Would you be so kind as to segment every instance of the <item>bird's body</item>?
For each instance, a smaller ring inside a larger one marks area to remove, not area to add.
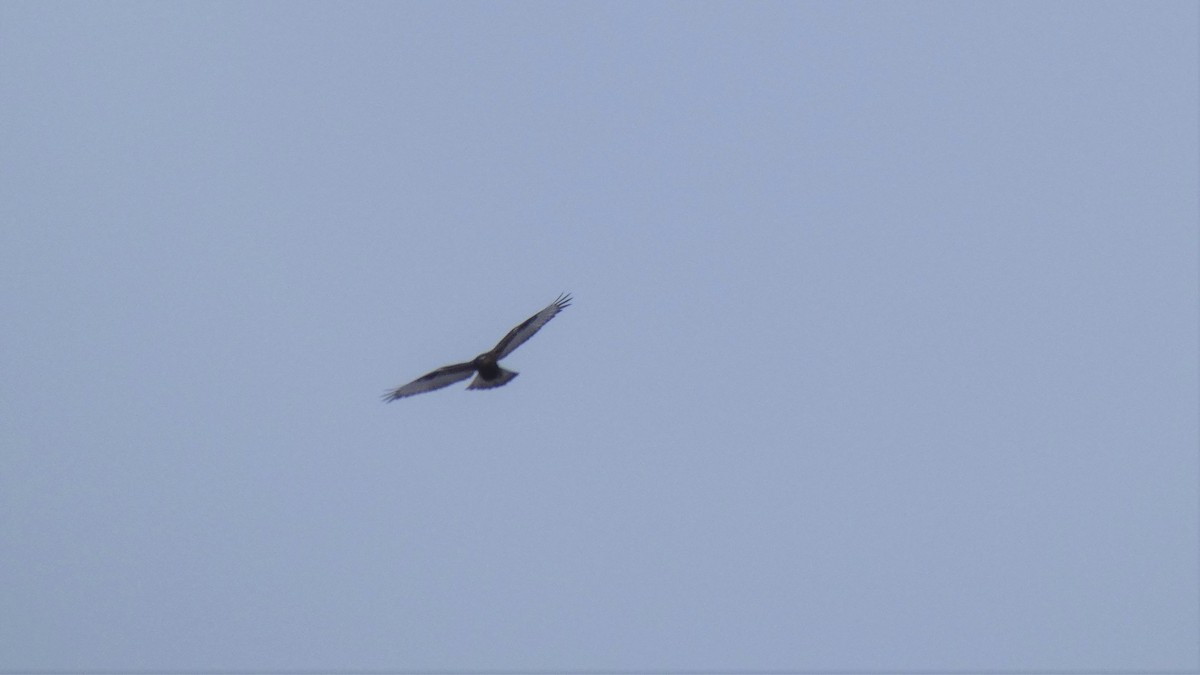
[[[551,319],[570,304],[571,298],[570,294],[563,294],[548,306],[513,329],[491,350],[476,357],[471,361],[442,367],[385,394],[383,398],[385,402],[442,388],[476,375],[467,389],[487,389],[503,386],[519,374],[503,368],[497,363],[526,341]]]

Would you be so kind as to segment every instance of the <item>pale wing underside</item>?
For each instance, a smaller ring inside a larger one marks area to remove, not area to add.
[[[492,351],[497,360],[504,358],[535,334],[539,329],[570,304],[572,298],[568,293],[560,296],[554,302],[510,331],[496,346]]]
[[[470,362],[466,362],[443,367],[429,373],[411,382],[385,394],[382,399],[387,402],[416,394],[423,393],[439,389],[469,378],[474,372],[474,365]]]

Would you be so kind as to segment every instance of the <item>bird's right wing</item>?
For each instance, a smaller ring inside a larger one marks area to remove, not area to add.
[[[442,367],[392,391],[386,393],[383,397],[384,402],[389,402],[412,395],[436,390],[466,379],[472,375],[475,369],[471,361]]]
[[[497,360],[504,358],[527,340],[562,310],[569,306],[572,299],[571,294],[562,294],[552,303],[514,328],[493,348],[492,352]]]

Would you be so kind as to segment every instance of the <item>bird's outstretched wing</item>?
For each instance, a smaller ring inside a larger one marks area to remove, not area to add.
[[[536,314],[514,328],[493,348],[492,352],[498,361],[508,355],[532,336],[563,309],[569,306],[572,299],[571,294],[562,294],[556,300]]]
[[[442,367],[383,395],[383,401],[388,402],[412,395],[436,390],[466,379],[474,373],[475,369],[471,361]]]

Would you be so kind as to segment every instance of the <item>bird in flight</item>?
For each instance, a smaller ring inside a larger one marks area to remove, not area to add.
[[[519,373],[499,367],[498,361],[507,356],[531,337],[562,310],[569,306],[572,299],[571,294],[562,294],[552,303],[514,328],[492,349],[467,362],[445,366],[420,377],[411,382],[386,393],[383,397],[384,403],[409,396],[439,389],[466,379],[475,373],[475,378],[467,389],[488,389],[502,386],[516,377]]]

